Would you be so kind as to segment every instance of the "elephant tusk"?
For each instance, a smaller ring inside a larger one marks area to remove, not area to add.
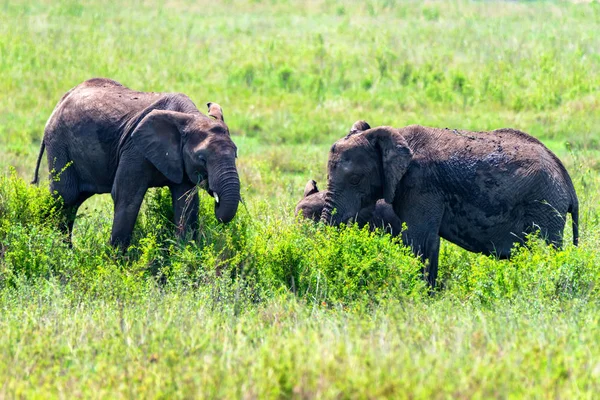
[[[215,192],[214,191],[213,195],[216,203],[219,204],[219,198],[217,193]]]

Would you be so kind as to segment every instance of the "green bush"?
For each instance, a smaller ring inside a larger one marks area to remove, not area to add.
[[[217,286],[222,297],[243,289],[251,301],[264,300],[283,293],[291,293],[307,302],[326,305],[377,304],[381,299],[420,296],[426,291],[421,275],[421,264],[402,243],[388,235],[351,225],[337,228],[290,219],[252,217],[243,204],[232,222],[226,225],[218,223],[214,215],[214,200],[204,193],[200,193],[199,232],[197,241],[175,239],[170,191],[165,188],[150,191],[140,213],[131,247],[121,256],[108,245],[109,220],[102,221],[103,229],[75,232],[75,247],[70,249],[58,227],[60,221],[60,205],[46,190],[29,185],[14,174],[1,178],[0,191],[2,254],[2,284],[14,286],[20,279],[48,279],[52,277],[76,284],[83,290],[97,291],[98,279],[104,282],[111,272],[118,275],[109,279],[123,281],[117,287],[127,287],[130,283],[151,279],[158,283],[190,288]],[[534,298],[537,302],[594,297],[600,281],[598,253],[568,245],[559,252],[533,237],[528,246],[516,247],[512,259],[500,261],[493,258],[466,252],[448,244],[443,245],[440,266],[439,292],[481,304],[520,298]],[[267,203],[258,208],[267,215],[273,212]],[[85,220],[85,224],[95,225],[93,221]]]
[[[60,213],[61,201],[56,199],[51,196],[47,188],[34,186],[27,183],[21,178],[18,177],[13,168],[8,175],[0,175],[0,239],[4,239],[9,232],[13,229],[14,225],[47,226],[56,225],[60,222],[62,217]]]

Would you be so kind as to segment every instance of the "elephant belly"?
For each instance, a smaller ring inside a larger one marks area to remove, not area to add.
[[[96,193],[108,193],[111,191],[116,169],[117,155],[116,145],[117,141],[110,137],[111,135],[103,135],[102,129],[97,126],[89,125],[85,129],[81,129],[73,133],[68,148],[69,160],[77,174],[79,189],[82,191]]]
[[[457,204],[446,209],[442,220],[439,233],[441,237],[470,251],[486,254],[493,254],[503,258],[508,257],[515,242],[522,242],[524,227],[523,221],[524,211],[519,207],[490,210],[467,204]]]

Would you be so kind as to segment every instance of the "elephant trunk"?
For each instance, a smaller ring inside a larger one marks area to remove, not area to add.
[[[237,211],[240,199],[240,183],[234,160],[233,165],[231,163],[218,165],[209,175],[209,188],[215,199],[215,216],[220,222],[227,223],[233,219]]]
[[[325,198],[325,205],[322,212],[320,221],[326,224],[333,225],[339,225],[342,221],[341,216],[342,218],[342,211],[338,206],[337,208],[333,198],[334,197],[331,191],[328,192]]]

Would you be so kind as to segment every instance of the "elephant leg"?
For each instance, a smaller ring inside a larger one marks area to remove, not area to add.
[[[114,247],[119,247],[123,250],[126,250],[130,242],[133,230],[143,199],[146,189],[139,191],[133,197],[124,196],[119,194],[113,195],[114,207],[114,217],[111,236],[111,245]]]
[[[550,205],[536,203],[526,214],[526,222],[525,233],[527,234],[539,231],[540,237],[549,245],[553,245],[558,249],[562,248],[563,240],[563,234],[566,218],[566,214],[558,211]]]
[[[444,211],[441,199],[434,196],[423,196],[406,194],[402,202],[394,205],[394,209],[401,221],[406,223],[407,229],[401,233],[404,244],[410,246],[412,251],[424,264],[423,271],[424,277],[432,289],[435,287],[438,270],[438,264],[440,245],[440,238],[439,231]]]
[[[435,288],[436,284],[437,277],[438,271],[438,263],[440,247],[440,239],[439,235],[432,234],[427,237],[423,251],[424,257],[427,261],[424,268],[424,275],[431,288]]]
[[[130,170],[125,166],[117,171],[111,194],[114,202],[114,217],[110,242],[113,247],[119,247],[122,251],[126,250],[129,245],[136,220],[144,197],[148,187],[148,182],[142,174],[131,174],[135,171]]]
[[[79,207],[91,194],[80,192],[78,175],[72,165],[70,165],[67,157],[62,155],[58,152],[49,148],[48,155],[48,162],[51,167],[50,180],[50,191],[54,197],[62,199],[63,204],[61,212],[63,216],[63,223],[60,224],[59,228],[67,237],[67,242],[71,244],[71,238],[72,230],[77,211]]]
[[[438,273],[438,265],[440,245],[440,236],[432,231],[419,233],[410,232],[410,227],[403,235],[403,240],[405,244],[410,246],[412,251],[415,256],[419,257],[421,261],[424,265],[422,270],[424,278],[432,289],[435,287]]]
[[[199,199],[197,191],[194,190],[195,185],[182,184],[178,185],[170,186],[174,213],[174,221],[176,228],[176,235],[180,238],[184,237],[189,232],[191,232],[193,241],[197,239],[198,225],[198,219]]]
[[[77,212],[82,203],[94,194],[89,192],[81,192],[79,196],[75,202],[63,208],[63,214],[65,219],[65,223],[61,225],[61,229],[64,233],[68,235],[68,242],[71,247],[72,245],[72,237],[73,227],[75,220]]]

